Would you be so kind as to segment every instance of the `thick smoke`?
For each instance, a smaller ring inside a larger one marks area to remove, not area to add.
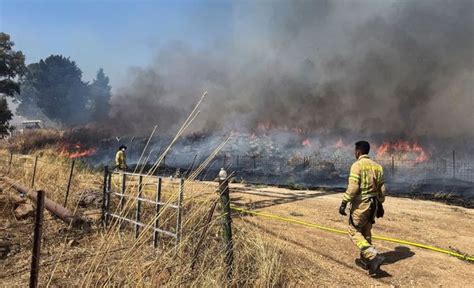
[[[448,1],[319,1],[314,2],[298,1],[243,3],[233,5],[233,29],[227,39],[220,39],[212,48],[198,49],[181,42],[174,42],[161,49],[153,63],[147,68],[136,68],[130,72],[130,83],[118,91],[112,101],[112,120],[131,135],[147,132],[156,124],[163,131],[174,131],[200,97],[203,91],[209,91],[209,96],[193,129],[199,131],[255,130],[259,127],[286,129],[298,128],[310,132],[344,133],[349,132],[368,134],[384,133],[406,137],[436,136],[441,137],[474,137],[474,11],[473,2],[469,0]]]

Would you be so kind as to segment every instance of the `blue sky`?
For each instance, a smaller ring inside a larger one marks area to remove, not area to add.
[[[232,3],[226,0],[202,1],[154,1],[134,0],[122,1],[100,0],[47,0],[43,1],[39,0],[0,0],[0,30],[9,34],[16,45],[16,49],[21,50],[26,56],[27,63],[36,62],[52,54],[61,54],[75,60],[83,72],[83,79],[89,81],[94,78],[97,70],[102,67],[110,78],[115,90],[127,78],[127,69],[133,66],[145,66],[152,61],[159,49],[171,41],[185,41],[198,49],[209,47],[220,41],[224,41],[232,32]]]

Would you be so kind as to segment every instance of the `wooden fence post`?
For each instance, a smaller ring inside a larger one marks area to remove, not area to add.
[[[158,177],[157,187],[156,196],[156,208],[155,206],[156,212],[156,216],[154,225],[155,229],[158,229],[159,227],[159,218],[160,208],[161,194],[162,178],[160,177]],[[153,236],[154,248],[156,248],[158,247],[159,237],[159,232],[155,230]]]
[[[182,204],[184,193],[184,178],[181,178],[180,180],[179,193],[178,201],[177,206],[178,206],[177,210],[177,214],[176,233],[176,248],[177,246],[177,249],[181,239],[181,231],[182,211]]]
[[[137,204],[136,215],[135,219],[137,223],[136,225],[135,226],[135,238],[138,238],[140,231],[140,226],[138,223],[140,223],[141,213],[141,203],[142,201],[138,199],[135,200],[137,200]],[[138,198],[142,198],[142,186],[143,176],[140,175],[139,177],[138,188]]]
[[[226,265],[226,274],[225,276],[228,285],[232,279],[233,253],[232,231],[231,222],[231,213],[230,204],[229,185],[227,176],[223,177],[220,174],[219,181],[219,191],[221,203],[222,223],[222,234],[225,247],[224,256],[224,261]]]
[[[103,190],[102,209],[102,223],[104,228],[108,227],[107,226],[107,221],[106,221],[108,210],[107,212],[108,202],[108,191],[107,193],[108,187],[108,165],[104,166],[104,171]]]
[[[9,175],[11,169],[13,158],[13,152],[11,152],[10,155],[8,169],[7,174]]]
[[[36,207],[35,218],[34,237],[33,242],[32,256],[30,276],[30,280],[29,287],[31,288],[35,288],[38,286],[39,266],[41,245],[42,231],[43,220],[44,204],[45,195],[44,191],[37,191]]]
[[[36,171],[38,159],[38,156],[36,156],[35,159],[33,170],[31,184],[32,189],[34,186]]]
[[[72,180],[74,169],[75,163],[75,159],[73,159],[71,165],[70,172],[69,176],[68,181],[66,192],[64,204],[64,207],[67,207],[67,203],[70,190]]]

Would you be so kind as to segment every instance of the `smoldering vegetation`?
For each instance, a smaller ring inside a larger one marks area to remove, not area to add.
[[[112,99],[111,124],[123,133],[133,135],[149,132],[156,123],[161,132],[174,131],[205,89],[210,92],[201,114],[192,127],[193,131],[209,132],[233,130],[242,131],[254,131],[260,127],[267,129],[301,129],[309,132],[339,134],[350,132],[365,136],[377,133],[413,138],[426,136],[472,138],[474,129],[473,71],[474,29],[473,1],[466,0],[449,1],[363,1],[351,2],[317,1],[238,3],[232,5],[232,28],[227,38],[218,40],[211,48],[197,48],[185,42],[172,42],[159,50],[150,66],[130,69],[130,82],[120,88]]]

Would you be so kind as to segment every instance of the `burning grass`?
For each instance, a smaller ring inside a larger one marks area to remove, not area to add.
[[[220,211],[216,210],[209,224],[206,219],[218,197],[216,193],[217,184],[191,181],[186,181],[185,190],[183,224],[183,238],[176,250],[173,241],[163,236],[159,249],[153,249],[150,229],[143,229],[138,240],[133,237],[133,227],[126,225],[121,229],[115,221],[106,232],[101,228],[97,219],[90,231],[78,231],[66,229],[65,224],[47,214],[45,226],[40,281],[41,285],[70,286],[155,286],[159,285],[176,286],[222,286],[224,273],[223,254],[223,245],[220,235]],[[291,269],[282,269],[286,256],[267,236],[263,235],[254,227],[242,221],[235,214],[234,221],[234,255],[235,259],[233,283],[240,286],[283,286],[290,277],[298,277],[298,271]],[[20,222],[13,218],[11,211],[4,211],[2,217],[9,223],[6,230],[21,247],[18,252],[8,257],[2,264],[2,285],[11,286],[21,286],[27,284],[30,254],[32,219]],[[47,190],[47,197],[62,204],[70,160],[57,155],[54,148],[40,152],[34,189]],[[101,211],[89,208],[80,208],[78,204],[82,194],[86,191],[101,193],[102,181],[101,171],[93,170],[80,162],[74,175],[68,208],[79,213],[93,215]],[[31,182],[34,155],[15,158],[9,176],[28,186]],[[178,193],[176,182],[172,180],[165,180],[163,187],[164,201],[175,201]],[[169,210],[163,209],[159,219],[161,224],[174,223],[176,215]],[[154,207],[150,205],[143,205],[144,222],[153,223]],[[144,197],[153,198],[155,186],[145,180]],[[133,213],[136,202],[130,201],[126,205],[129,209],[127,213]],[[117,190],[120,186],[120,179],[114,179],[112,185]],[[2,161],[8,160],[8,153],[4,150],[0,155]],[[134,193],[138,186],[133,181],[129,193]],[[4,186],[3,193],[17,193]],[[199,247],[199,240],[203,240],[203,245]],[[117,208],[114,202],[111,209]],[[2,174],[7,166],[3,165]],[[22,227],[10,229],[8,227]],[[195,265],[191,267],[193,260]]]

